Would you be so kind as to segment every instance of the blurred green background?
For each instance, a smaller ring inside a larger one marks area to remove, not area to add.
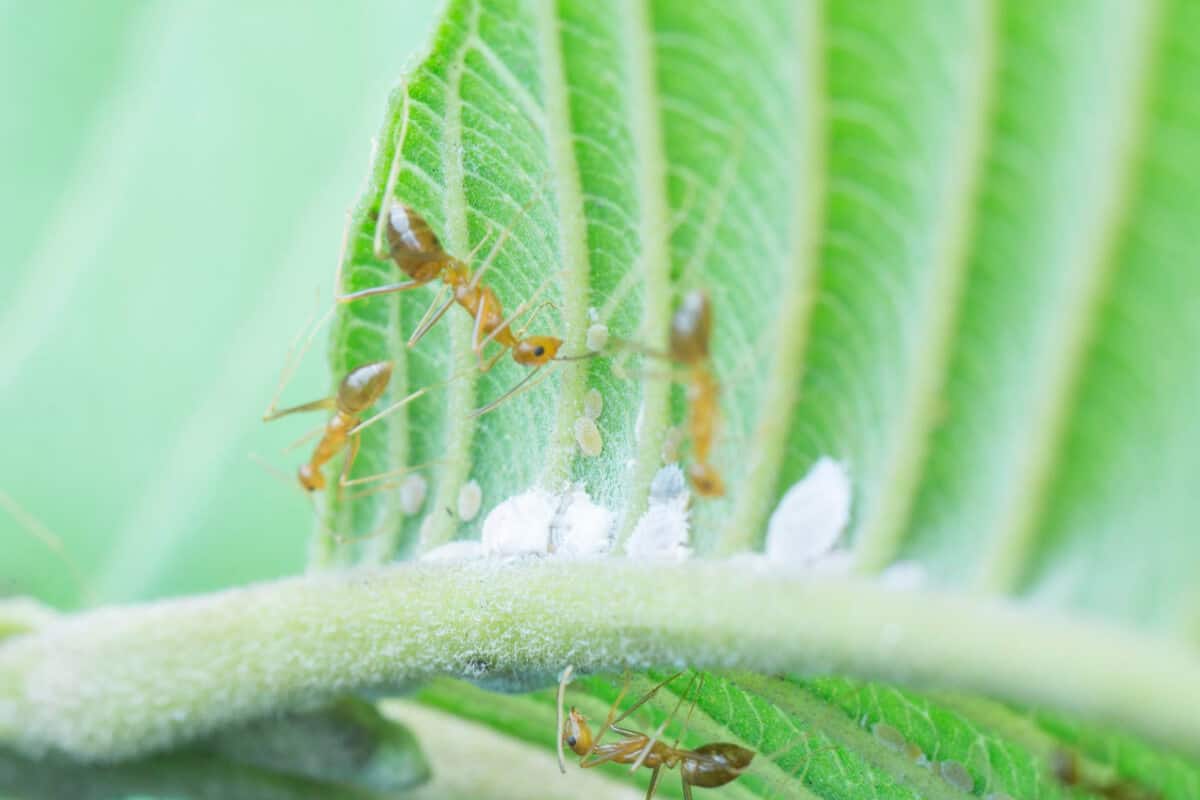
[[[3,177],[0,212],[0,488],[58,536],[86,579],[82,587],[56,554],[0,510],[0,595],[31,594],[61,607],[194,592],[295,572],[303,565],[312,509],[301,492],[251,459],[256,452],[290,476],[298,457],[279,451],[318,420],[296,418],[264,426],[259,418],[274,389],[289,343],[316,309],[317,291],[328,304],[347,209],[359,193],[388,90],[428,37],[438,5],[422,0],[336,3],[77,0],[42,3],[0,1],[0,173]],[[322,337],[285,395],[288,403],[314,399],[328,388]]]

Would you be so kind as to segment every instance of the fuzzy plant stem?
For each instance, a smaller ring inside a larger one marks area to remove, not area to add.
[[[1115,722],[1192,754],[1200,753],[1200,655],[1197,651],[997,600],[894,590],[863,580],[809,578],[763,570],[747,563],[705,562],[653,567],[620,560],[585,562],[537,560],[521,562],[418,563],[288,579],[210,595],[81,613],[0,643],[0,743],[30,755],[54,750],[81,760],[110,761],[147,754],[265,714],[313,707],[352,689],[398,691],[434,674],[458,675],[516,689],[547,682],[568,662],[582,671],[665,665],[807,673],[835,672],[913,684],[959,687]]]

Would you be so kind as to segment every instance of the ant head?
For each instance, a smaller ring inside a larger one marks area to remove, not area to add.
[[[687,292],[672,318],[670,336],[670,348],[672,356],[683,363],[692,364],[707,357],[711,330],[711,307],[707,296],[703,291],[695,290]]]
[[[562,340],[554,337],[546,336],[534,336],[521,340],[513,349],[513,358],[517,363],[527,366],[540,366],[550,361],[554,360],[562,344]]]
[[[694,488],[699,495],[706,497],[719,497],[724,495],[725,489],[723,481],[716,469],[710,464],[697,462],[690,465],[689,470],[689,477]]]
[[[592,748],[592,735],[584,717],[575,707],[571,707],[567,718],[564,723],[562,734],[562,740],[572,751],[581,756],[586,755]]]
[[[306,463],[299,468],[299,481],[302,487],[308,492],[319,491],[325,487],[325,480],[323,475],[319,469],[315,468],[310,463]]]
[[[351,415],[359,415],[377,401],[387,388],[392,372],[392,363],[388,361],[378,361],[359,366],[350,371],[340,384],[336,399],[338,410]]]

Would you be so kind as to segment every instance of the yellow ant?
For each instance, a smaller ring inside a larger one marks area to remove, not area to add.
[[[280,410],[274,409],[274,402],[262,416],[265,423],[290,414],[320,410],[333,411],[309,460],[298,469],[298,481],[307,493],[325,489],[326,480],[320,469],[349,445],[349,452],[343,461],[338,489],[381,480],[427,465],[420,465],[393,472],[353,479],[349,477],[360,446],[362,431],[398,409],[449,381],[441,382],[416,390],[364,421],[361,416],[382,397],[390,381],[393,367],[391,361],[377,361],[354,367],[343,379],[334,395]]]
[[[753,750],[728,742],[710,743],[694,749],[679,748],[678,744],[684,732],[670,746],[658,739],[685,700],[698,677],[694,675],[669,716],[652,736],[617,725],[648,701],[662,688],[682,675],[677,673],[658,683],[619,716],[616,711],[629,688],[629,674],[598,734],[594,736],[584,716],[572,706],[564,720],[563,713],[565,690],[573,671],[569,665],[562,674],[558,692],[559,766],[565,772],[562,748],[564,744],[580,757],[580,767],[591,768],[606,763],[630,764],[634,771],[643,766],[653,771],[644,800],[652,800],[664,769],[679,769],[683,796],[687,800],[693,800],[692,787],[711,788],[727,785],[745,773],[756,754]],[[610,730],[622,737],[619,741],[607,743],[601,741]],[[695,705],[694,701],[684,726],[685,733]]]
[[[489,371],[505,351],[510,352],[515,363],[535,369],[504,395],[469,416],[476,417],[491,411],[503,402],[534,385],[528,383],[540,369],[549,363],[594,358],[592,353],[575,356],[559,356],[563,338],[545,335],[525,336],[525,331],[540,311],[551,303],[541,303],[520,331],[514,331],[510,325],[529,310],[547,285],[544,281],[511,315],[505,316],[502,304],[493,289],[481,281],[513,229],[511,224],[501,233],[481,267],[473,273],[468,263],[487,240],[486,236],[464,261],[449,254],[429,225],[414,209],[392,197],[402,161],[402,151],[408,123],[408,100],[405,94],[401,128],[380,211],[376,216],[374,247],[376,258],[389,258],[409,280],[336,295],[337,303],[348,303],[371,297],[412,290],[440,280],[442,287],[407,342],[411,348],[427,334],[454,304],[461,306],[474,320],[472,343],[481,371]],[[490,342],[495,342],[503,348],[500,354],[485,362],[481,353]],[[451,290],[449,300],[441,300],[444,288]],[[532,199],[520,213],[528,209]]]
[[[1091,774],[1083,766],[1077,753],[1061,747],[1051,754],[1051,770],[1055,778],[1063,785],[1111,800],[1155,800],[1161,796],[1158,792],[1132,781],[1109,775],[1102,777]]]
[[[687,470],[693,488],[703,497],[719,497],[725,494],[724,480],[710,458],[718,426],[720,385],[714,369],[710,352],[713,313],[708,295],[699,289],[686,292],[672,317],[668,352],[663,352],[647,348],[637,342],[614,339],[616,346],[670,363],[683,373],[681,382],[685,384],[688,403],[687,425],[692,446],[693,459]]]

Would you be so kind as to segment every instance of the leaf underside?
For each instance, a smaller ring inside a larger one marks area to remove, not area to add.
[[[394,195],[427,219],[449,251],[463,257],[486,238],[512,231],[484,278],[511,311],[540,289],[550,302],[529,330],[565,338],[563,353],[581,354],[593,318],[617,337],[661,351],[679,294],[702,288],[714,304],[713,361],[722,386],[715,462],[729,487],[726,498],[695,503],[691,522],[698,555],[720,556],[761,547],[766,519],[778,499],[821,455],[843,460],[854,479],[854,510],[847,538],[856,571],[870,576],[900,561],[920,564],[928,588],[1003,596],[1186,645],[1200,641],[1196,474],[1200,473],[1200,268],[1194,220],[1200,189],[1200,7],[1188,0],[980,3],[913,0],[883,4],[628,2],[452,1],[428,54],[392,97],[366,191],[350,222],[340,273],[345,292],[404,279],[372,246],[394,165]],[[623,536],[642,510],[670,427],[683,425],[687,398],[661,376],[619,377],[610,358],[564,363],[548,380],[476,421],[468,417],[528,374],[505,357],[487,374],[474,370],[469,317],[456,307],[413,349],[404,344],[434,298],[436,285],[341,307],[330,354],[334,379],[365,362],[389,358],[396,366],[389,399],[455,377],[365,432],[356,477],[424,464],[431,491],[422,512],[405,517],[394,491],[331,504],[316,550],[324,560],[407,558],[453,539],[475,539],[489,507],[536,484],[555,492],[574,482],[617,513]],[[956,796],[936,767],[947,758],[965,765],[977,796],[1003,791],[1016,798],[1069,796],[1046,766],[1057,748],[1069,748],[1168,798],[1200,792],[1195,768],[1116,736],[988,701],[851,684],[735,675],[706,682],[692,727],[769,752],[794,732],[812,731],[813,748],[785,755],[726,789],[728,796]],[[426,701],[542,744],[553,741],[546,695],[502,699],[442,683],[426,691]],[[603,395],[601,455],[581,454],[572,431],[589,388]],[[882,720],[929,757],[925,767],[870,734]],[[456,518],[458,493],[468,479],[482,486],[483,510],[472,522]],[[595,679],[580,687],[601,714],[616,690]],[[348,554],[328,531],[381,534]]]

